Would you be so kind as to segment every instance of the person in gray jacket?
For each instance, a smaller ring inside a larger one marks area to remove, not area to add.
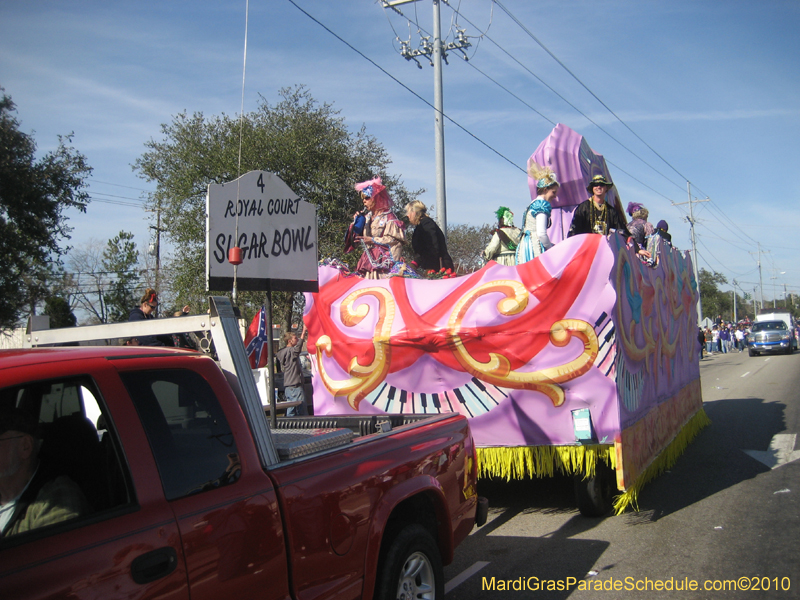
[[[284,379],[284,392],[286,401],[302,401],[298,405],[287,408],[286,416],[299,416],[308,414],[303,387],[303,374],[299,359],[302,348],[302,342],[307,332],[304,325],[299,336],[291,331],[284,334],[285,347],[278,351],[276,356],[281,368]]]

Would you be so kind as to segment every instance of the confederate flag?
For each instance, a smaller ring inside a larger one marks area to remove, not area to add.
[[[247,330],[244,343],[246,348],[246,353],[249,358],[251,368],[262,368],[267,365],[268,355],[267,344],[271,342],[271,337],[267,331],[265,307],[263,306],[255,316]]]

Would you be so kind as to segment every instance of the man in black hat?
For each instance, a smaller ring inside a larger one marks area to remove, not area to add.
[[[586,189],[592,196],[580,204],[573,214],[573,218],[568,237],[575,235],[587,233],[595,233],[607,235],[612,228],[627,233],[627,224],[624,217],[617,209],[606,202],[606,194],[614,184],[602,175],[596,175],[591,180]]]
[[[88,513],[89,508],[85,498],[79,487],[68,477],[55,475],[37,458],[41,442],[38,432],[38,424],[35,418],[20,409],[0,410],[0,538],[9,536],[75,518]]]
[[[606,195],[613,185],[611,181],[606,179],[604,175],[595,175],[590,181],[586,190],[593,195],[590,198],[580,204],[573,214],[573,219],[567,238],[578,234],[593,233],[608,235],[613,229],[628,238],[627,223],[620,207],[612,206],[606,202]],[[636,253],[648,258],[650,254],[633,240],[633,246]]]

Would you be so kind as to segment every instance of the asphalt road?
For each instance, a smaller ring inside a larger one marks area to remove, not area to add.
[[[445,569],[447,598],[462,600],[494,598],[612,599],[667,598],[800,598],[800,450],[793,453],[793,435],[800,433],[800,354],[750,358],[746,352],[713,356],[700,362],[705,409],[713,424],[699,434],[673,468],[648,484],[639,495],[639,510],[604,518],[583,518],[576,509],[571,478],[511,482],[481,481],[478,491],[490,501],[489,523],[474,532],[457,550],[455,561]]]

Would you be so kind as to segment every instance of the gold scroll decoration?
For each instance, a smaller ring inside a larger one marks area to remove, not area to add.
[[[565,347],[573,336],[583,342],[584,348],[579,356],[566,364],[537,371],[525,372],[512,370],[508,359],[501,354],[490,353],[488,362],[481,362],[472,357],[461,336],[461,324],[466,313],[476,300],[489,293],[501,293],[505,296],[497,302],[497,311],[506,316],[516,315],[526,308],[528,301],[528,292],[520,282],[509,280],[499,280],[484,284],[464,295],[456,304],[448,321],[446,337],[455,357],[464,370],[482,381],[505,388],[539,391],[548,397],[555,407],[562,405],[565,397],[561,384],[581,376],[591,368],[597,356],[599,345],[594,329],[588,322],[577,319],[562,319],[552,324],[549,334],[551,343],[558,347]],[[356,301],[366,296],[374,296],[378,301],[378,316],[373,337],[374,358],[370,364],[361,365],[355,356],[350,362],[348,370],[350,377],[345,380],[335,380],[326,371],[321,353],[332,356],[332,341],[328,335],[321,335],[317,342],[317,362],[323,383],[334,396],[346,396],[351,407],[356,411],[361,400],[382,382],[389,370],[391,355],[390,335],[396,309],[391,293],[384,288],[374,287],[354,291],[345,298],[340,307],[341,322],[348,327],[355,326],[366,317],[370,309],[365,302],[354,308]]]
[[[505,388],[539,391],[548,397],[556,407],[564,403],[565,396],[560,384],[581,376],[591,368],[598,354],[599,343],[593,327],[585,321],[577,319],[563,319],[553,323],[550,329],[550,341],[556,346],[565,347],[573,336],[583,341],[584,349],[578,357],[564,365],[531,372],[513,371],[507,358],[501,354],[490,353],[488,362],[481,362],[472,357],[464,344],[460,334],[462,320],[473,303],[482,296],[491,293],[501,293],[505,296],[497,304],[498,311],[505,316],[512,316],[524,310],[528,301],[528,292],[522,284],[513,280],[499,280],[486,283],[472,290],[457,302],[448,322],[448,335],[457,360],[466,371],[480,380]]]
[[[372,296],[378,300],[378,315],[372,340],[374,355],[372,362],[366,365],[361,365],[356,356],[351,359],[348,370],[351,377],[345,380],[335,380],[326,372],[321,355],[323,351],[330,357],[332,353],[332,339],[327,335],[320,336],[317,342],[317,362],[323,383],[334,396],[346,396],[348,402],[353,409],[357,411],[360,401],[384,379],[389,369],[391,354],[391,347],[389,343],[392,325],[396,310],[394,299],[389,291],[380,287],[372,287],[354,291],[345,298],[340,306],[340,315],[343,324],[348,327],[356,326],[369,314],[369,305],[364,302],[354,309],[355,302],[366,296]]]

